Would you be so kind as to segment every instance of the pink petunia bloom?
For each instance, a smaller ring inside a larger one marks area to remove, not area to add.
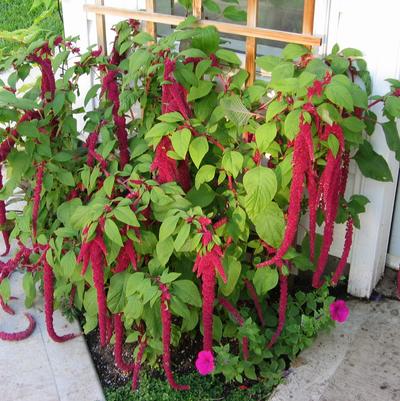
[[[196,368],[200,374],[204,376],[209,374],[213,372],[215,368],[214,362],[214,358],[212,352],[208,351],[200,351],[198,355],[198,357],[195,363]]]
[[[344,323],[348,318],[349,314],[349,309],[346,304],[344,300],[338,300],[333,302],[330,306],[330,313],[332,320],[334,320],[340,323]]]

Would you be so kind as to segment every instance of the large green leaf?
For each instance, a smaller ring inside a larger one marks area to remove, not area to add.
[[[277,181],[276,176],[273,170],[263,166],[259,166],[250,170],[244,175],[243,182],[246,191],[245,204],[246,211],[250,218],[255,222],[258,215],[265,210],[267,206],[272,200],[276,193],[277,189]]]
[[[280,208],[278,204],[274,202],[270,202],[269,204],[265,206],[264,210],[259,213],[255,219],[255,225],[256,231],[260,238],[268,244],[273,247],[278,248],[282,241],[284,235],[285,227],[285,221],[283,212]]]
[[[394,152],[396,156],[396,160],[400,161],[400,140],[399,133],[397,127],[397,125],[395,121],[389,121],[387,122],[382,124],[383,129],[385,134],[387,144],[389,148],[390,149]]]
[[[331,83],[327,85],[325,92],[327,98],[333,103],[340,107],[342,107],[349,111],[354,111],[354,105],[352,96],[349,90],[344,86],[337,83]]]
[[[387,182],[393,180],[391,172],[387,163],[385,159],[380,155],[374,151],[370,143],[365,140],[360,146],[354,158],[358,165],[363,175],[370,178],[380,181]]]
[[[277,286],[279,279],[279,275],[277,270],[271,267],[265,267],[257,269],[253,277],[253,283],[255,287],[257,294],[264,295]]]
[[[225,114],[227,118],[231,121],[238,127],[242,127],[246,125],[251,117],[252,117],[252,113],[245,107],[238,95],[232,95],[228,97],[224,97],[221,101],[221,105]]]
[[[222,160],[222,166],[226,171],[229,174],[233,176],[233,178],[236,178],[241,170],[243,166],[243,163],[244,159],[241,153],[240,153],[236,151],[226,150],[224,153]]]

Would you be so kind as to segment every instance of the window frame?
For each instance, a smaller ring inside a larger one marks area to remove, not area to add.
[[[245,50],[246,56],[245,66],[249,74],[248,83],[252,83],[255,79],[256,69],[255,61],[256,55],[256,39],[267,39],[287,43],[294,43],[304,45],[308,47],[316,47],[321,45],[321,38],[317,36],[313,35],[315,4],[315,0],[304,0],[304,5],[302,29],[302,33],[296,33],[285,31],[257,27],[258,5],[258,0],[248,0],[247,7],[247,23],[244,25],[202,19],[202,0],[192,0],[192,13],[198,20],[199,26],[207,26],[212,25],[216,27],[219,32],[231,34],[246,38],[246,46]],[[107,47],[105,23],[105,15],[137,19],[146,22],[146,31],[156,37],[156,31],[155,24],[158,23],[177,26],[186,18],[184,17],[165,14],[155,12],[155,0],[145,0],[146,7],[146,11],[131,10],[127,8],[121,8],[106,6],[104,4],[104,0],[95,0],[95,4],[85,4],[83,9],[87,12],[92,12],[96,14],[96,27],[98,44],[106,51]]]

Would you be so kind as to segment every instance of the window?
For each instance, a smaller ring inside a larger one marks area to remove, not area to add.
[[[312,35],[313,25],[315,0],[239,0],[238,8],[247,12],[246,20],[240,19],[233,21],[223,16],[218,12],[212,11],[203,6],[203,0],[192,0],[192,12],[199,20],[199,25],[215,25],[222,35],[227,41],[226,46],[242,54],[246,61],[246,68],[250,74],[250,82],[255,78],[255,58],[257,54],[279,53],[284,44],[292,42],[310,46],[320,46],[320,39]],[[127,18],[134,18],[146,22],[148,31],[153,34],[157,31],[159,35],[168,34],[172,26],[178,25],[185,17],[187,13],[177,0],[145,0],[146,11],[136,11],[127,9],[104,6],[104,0],[95,0],[96,5],[86,5],[85,10],[96,13],[96,19],[99,44],[105,45],[104,36],[104,15],[114,15]],[[222,10],[230,4],[221,0],[214,0],[215,4]]]

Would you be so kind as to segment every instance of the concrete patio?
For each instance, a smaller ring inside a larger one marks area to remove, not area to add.
[[[286,382],[277,388],[269,401],[400,401],[400,376],[399,372],[400,360],[400,302],[393,299],[384,298],[379,295],[374,295],[374,301],[353,300],[348,303],[351,311],[349,320],[343,325],[338,324],[334,330],[329,333],[321,334],[313,345],[302,353],[293,364]],[[392,281],[394,275],[389,270],[387,275],[378,288],[380,292],[392,297],[394,293],[394,287]]]
[[[33,333],[28,339],[17,342],[0,341],[0,365],[1,388],[0,400],[5,401],[104,401],[103,392],[84,339],[82,336],[62,344],[54,343],[47,335],[42,304],[37,302],[29,312],[35,317],[36,327]],[[23,313],[27,310],[24,306],[24,296],[20,274],[14,274],[11,279],[12,294],[19,299],[12,301],[10,305],[16,312],[16,316],[11,316],[0,310],[0,330],[10,332],[24,330],[27,326],[27,321]],[[56,311],[54,317],[54,325],[59,334],[80,332],[80,328],[77,322],[70,324]]]

